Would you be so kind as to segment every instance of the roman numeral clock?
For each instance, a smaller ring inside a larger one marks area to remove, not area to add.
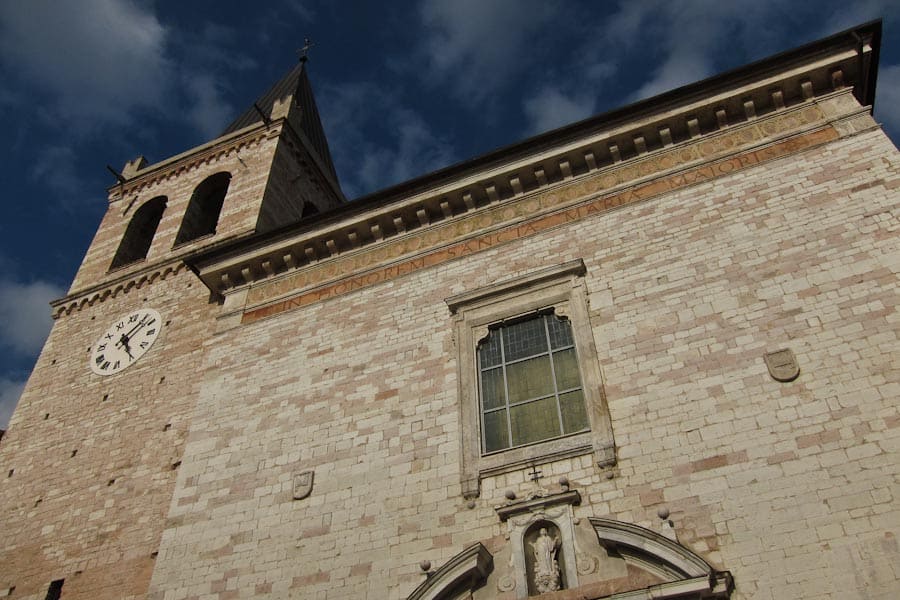
[[[110,375],[121,371],[137,361],[148,351],[160,334],[162,324],[160,315],[156,310],[143,308],[125,315],[114,321],[100,337],[94,345],[90,361],[91,370],[98,375]]]

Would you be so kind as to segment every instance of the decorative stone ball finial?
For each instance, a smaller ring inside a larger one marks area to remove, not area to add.
[[[419,564],[420,569],[427,574],[430,570],[432,565],[430,561],[426,559],[427,560],[422,560]]]
[[[561,476],[558,481],[559,485],[564,488],[567,489],[570,487],[570,483],[567,477],[565,476]]]
[[[676,533],[673,522],[669,520],[670,512],[668,508],[664,506],[660,506],[657,511],[657,515],[661,519],[660,528],[660,533],[672,540],[678,542],[677,534]]]
[[[511,501],[516,499],[516,492],[511,489],[505,491],[505,498]]]

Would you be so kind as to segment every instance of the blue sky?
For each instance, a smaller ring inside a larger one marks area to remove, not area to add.
[[[106,207],[106,188],[114,182],[104,165],[118,168],[141,153],[152,163],[210,140],[294,63],[305,36],[314,40],[308,69],[344,192],[353,198],[587,116],[606,111],[880,17],[885,20],[875,113],[896,144],[900,137],[900,6],[896,0],[820,1],[760,0],[631,0],[626,2],[526,0],[418,0],[387,2],[300,0],[278,2],[81,0],[74,2],[8,0],[0,3],[0,125],[6,134],[0,153],[0,377],[0,428],[5,426],[52,323],[47,302],[64,295]]]

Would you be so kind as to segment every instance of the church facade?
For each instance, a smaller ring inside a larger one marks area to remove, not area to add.
[[[159,163],[129,162],[109,194],[109,208],[66,297],[53,303],[54,326],[0,447],[0,598],[195,600],[250,598],[383,599],[893,598],[900,581],[900,411],[897,215],[900,155],[871,116],[881,28],[874,22],[645,101],[559,129],[348,203],[341,193],[303,62],[213,141]]]

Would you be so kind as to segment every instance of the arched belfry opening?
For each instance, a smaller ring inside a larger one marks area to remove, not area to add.
[[[167,204],[167,198],[163,196],[158,196],[146,202],[137,209],[128,225],[110,266],[110,270],[144,259],[147,255]]]
[[[301,219],[306,219],[304,218],[310,217],[319,213],[318,208],[311,202],[306,202],[303,206],[301,215]]]
[[[215,233],[221,211],[231,178],[231,174],[227,172],[221,172],[210,176],[199,184],[194,190],[175,240],[175,246]]]

